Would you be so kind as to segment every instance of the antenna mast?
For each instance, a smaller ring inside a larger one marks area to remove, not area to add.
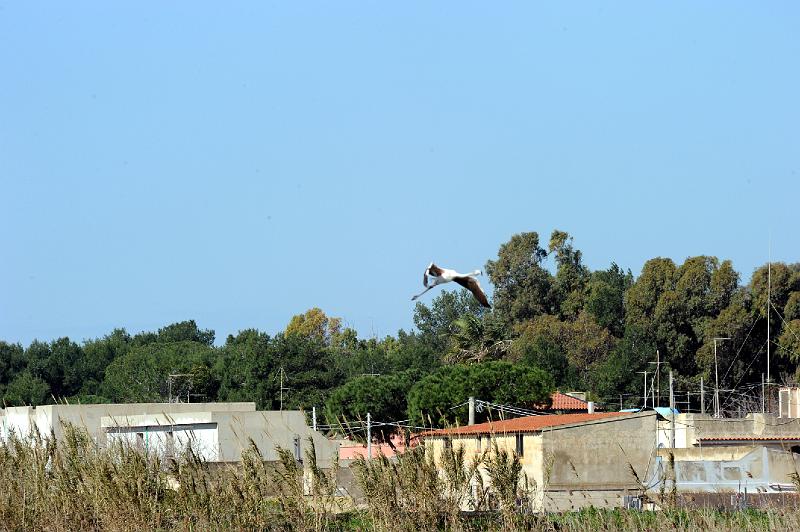
[[[288,390],[290,388],[284,386],[284,380],[285,372],[283,367],[281,365],[280,370],[280,409],[282,412],[283,406],[283,394],[284,390]]]
[[[767,309],[766,318],[767,316],[767,383],[771,382],[770,381],[770,324],[771,290],[771,236],[769,243],[768,268],[768,286]]]

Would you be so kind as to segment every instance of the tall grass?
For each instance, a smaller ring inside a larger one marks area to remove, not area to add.
[[[528,486],[516,455],[500,450],[468,457],[462,448],[447,447],[437,462],[420,446],[394,458],[359,459],[351,466],[363,496],[355,500],[339,493],[337,485],[338,463],[326,471],[318,466],[313,441],[301,464],[288,450],[280,449],[278,462],[266,462],[253,442],[237,464],[221,466],[204,461],[189,448],[167,460],[130,445],[116,444],[104,449],[96,445],[85,431],[66,426],[61,440],[34,432],[24,438],[13,436],[0,447],[0,530],[84,531],[161,530],[454,530],[568,530],[572,531],[657,530],[717,531],[722,530],[800,530],[800,511],[786,509],[727,511],[668,509],[660,512],[588,509],[560,514],[538,514],[531,512],[530,495],[535,486]]]

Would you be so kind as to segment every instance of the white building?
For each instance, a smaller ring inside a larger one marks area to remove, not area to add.
[[[36,407],[10,407],[0,411],[0,442],[7,441],[12,433],[24,438],[36,431],[45,438],[53,436],[57,439],[63,437],[65,423],[85,429],[98,445],[105,446],[114,441],[123,441],[166,457],[171,456],[191,445],[193,450],[205,460],[217,462],[238,461],[251,442],[255,443],[265,460],[278,460],[277,446],[290,450],[301,460],[309,446],[309,438],[313,439],[319,463],[323,467],[329,465],[338,454],[338,445],[307,426],[304,413],[297,411],[256,411],[253,402],[235,403],[155,403],[76,405],[44,405]]]

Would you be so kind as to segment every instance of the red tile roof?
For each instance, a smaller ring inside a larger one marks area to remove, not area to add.
[[[553,415],[528,416],[502,421],[490,422],[468,426],[457,427],[449,429],[442,429],[430,431],[422,434],[436,436],[445,435],[480,434],[516,432],[536,432],[547,428],[591,421],[607,418],[628,415],[628,413],[618,412],[584,413]]]
[[[741,436],[718,436],[699,437],[698,440],[705,441],[793,441],[800,440],[800,435],[770,436],[754,436],[745,435]]]
[[[588,402],[566,394],[559,392],[555,392],[551,395],[552,403],[550,410],[588,410]]]

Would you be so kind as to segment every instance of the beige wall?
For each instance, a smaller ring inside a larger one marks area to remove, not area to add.
[[[630,468],[635,470],[640,480],[644,481],[655,455],[656,445],[656,415],[653,411],[639,414],[601,419],[572,426],[556,427],[543,432],[543,452],[546,459],[552,462],[546,483],[549,489],[636,490],[639,485]]]
[[[306,452],[310,447],[308,439],[313,438],[318,465],[329,468],[338,457],[339,443],[331,441],[307,425],[305,414],[299,411],[258,411],[260,412],[215,413],[213,417],[218,424],[219,430],[220,461],[239,461],[242,452],[250,447],[248,438],[252,438],[265,460],[278,460],[277,448],[281,447],[294,452],[294,436],[299,437],[302,460],[306,460]]]
[[[279,460],[278,447],[286,448],[294,455],[296,436],[299,442],[301,459],[306,461],[306,451],[310,450],[309,437],[313,440],[318,464],[322,467],[331,467],[338,456],[339,443],[331,441],[307,425],[306,417],[302,411],[200,411],[164,414],[146,414],[131,416],[111,416],[102,418],[102,427],[121,427],[129,429],[140,427],[144,433],[150,427],[154,437],[166,426],[174,425],[176,434],[187,429],[192,433],[192,441],[203,448],[203,456],[212,461],[227,462],[239,461],[243,452],[250,448],[251,439],[265,460],[274,461]]]
[[[102,417],[120,417],[141,415],[172,414],[199,412],[255,412],[255,403],[249,402],[238,403],[152,403],[73,405],[43,405],[36,407],[11,407],[4,409],[4,433],[0,434],[0,438],[5,438],[12,429],[20,436],[26,436],[35,425],[44,436],[49,435],[52,429],[57,439],[63,436],[62,423],[70,423],[81,428],[85,428],[98,444],[104,445],[106,440],[105,432],[101,427]]]
[[[749,414],[744,418],[714,418],[707,414],[680,414],[676,416],[676,431],[685,430],[686,435],[683,439],[678,436],[676,447],[691,447],[698,444],[697,438],[746,436],[755,437],[785,436],[796,437],[800,434],[800,419],[793,419],[779,418],[773,415],[756,413],[757,414]],[[662,422],[666,430],[669,425],[669,420]]]
[[[539,433],[523,433],[524,453],[520,460],[530,485],[535,488],[533,495],[535,509],[557,511],[593,505],[597,507],[619,507],[625,494],[639,494],[641,485],[630,471],[632,467],[642,482],[646,482],[655,472],[657,416],[653,411],[597,420],[547,429]],[[478,454],[477,436],[455,436],[452,444],[454,449],[463,446],[468,458]],[[516,444],[515,433],[493,435],[492,439],[502,449],[514,452]],[[438,459],[444,447],[445,437],[426,437],[426,449]],[[486,437],[484,435],[482,449],[486,449]]]
[[[793,490],[793,478],[800,470],[800,461],[795,453],[762,446],[714,446],[680,449],[660,449],[659,454],[666,466],[672,457],[675,470],[676,487],[679,492],[711,492],[715,493],[730,492],[742,492],[746,489],[751,493],[767,493],[779,491]]]

